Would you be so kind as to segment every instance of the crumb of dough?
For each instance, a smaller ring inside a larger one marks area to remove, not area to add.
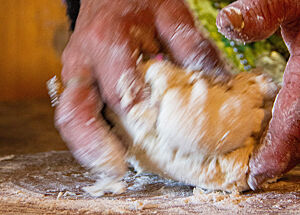
[[[102,178],[98,180],[97,181],[94,185],[81,188],[86,192],[90,194],[90,195],[94,197],[98,197],[102,196],[107,193],[120,194],[124,192],[125,190],[125,185],[118,179],[113,179],[106,177],[108,178]]]
[[[3,161],[5,161],[13,159],[15,156],[16,155],[9,155],[1,157],[0,158],[0,162]]]
[[[189,203],[189,199],[184,199],[184,203],[187,204]]]
[[[66,191],[63,195],[64,197],[71,196],[76,196],[76,193],[68,191]]]
[[[204,191],[200,188],[194,188],[193,193],[193,199],[196,200],[209,202],[214,203],[220,203],[220,202],[224,203],[228,203],[232,204],[237,205],[241,202],[246,200],[247,198],[244,196],[239,193],[241,192],[236,191],[229,193],[227,193],[223,191],[215,191],[208,193]]]
[[[63,195],[63,192],[59,192],[57,196],[56,200],[60,200]]]
[[[135,204],[135,210],[141,210],[152,209],[157,208],[160,206],[157,204],[150,204],[143,201],[135,201],[134,206]]]

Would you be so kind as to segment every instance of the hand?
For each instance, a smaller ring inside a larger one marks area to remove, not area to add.
[[[248,180],[249,186],[253,189],[257,188],[268,179],[281,175],[296,166],[300,161],[300,0],[238,0],[225,8],[218,14],[217,24],[219,31],[229,38],[246,42],[250,42],[264,39],[270,36],[280,27],[282,35],[291,55],[285,71],[283,85],[274,105],[273,116],[269,124],[269,128],[256,151],[250,161],[250,172]]]
[[[230,73],[226,71],[217,51],[213,45],[196,29],[192,16],[182,0],[81,0],[81,7],[75,30],[63,54],[63,66],[62,77],[65,89],[60,98],[56,113],[56,124],[62,136],[67,143],[71,151],[80,163],[87,167],[115,178],[122,177],[126,169],[125,160],[126,146],[110,131],[110,127],[99,113],[102,107],[102,101],[120,115],[129,109],[137,99],[142,100],[146,97],[144,84],[136,70],[136,63],[141,53],[156,54],[163,47],[171,57],[175,63],[185,67],[202,70],[204,74],[215,77],[220,81],[226,82],[230,77]],[[131,100],[125,106],[119,105],[122,94],[116,85],[121,78],[127,80],[127,84],[131,86],[132,92]]]

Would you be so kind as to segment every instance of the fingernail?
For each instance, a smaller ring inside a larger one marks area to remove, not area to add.
[[[231,6],[231,7],[224,8],[219,14],[218,16],[217,23],[218,31],[223,34],[228,38],[231,39],[235,39],[235,36],[236,32],[240,32],[244,29],[245,25],[242,13],[241,13],[240,9]]]
[[[250,174],[248,179],[247,182],[249,186],[251,189],[252,190],[256,190],[257,186],[257,182],[255,178],[256,177],[254,177]]]
[[[252,190],[256,190],[259,189],[262,184],[266,181],[266,177],[265,177],[262,175],[252,175],[250,172],[250,174],[247,181],[249,186]]]

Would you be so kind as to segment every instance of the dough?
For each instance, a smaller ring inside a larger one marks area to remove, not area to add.
[[[247,182],[248,165],[250,156],[267,124],[271,116],[271,107],[278,89],[274,83],[263,75],[252,74],[244,72],[234,76],[231,87],[212,84],[201,76],[201,72],[184,70],[177,67],[166,61],[151,61],[139,67],[139,71],[143,71],[144,80],[151,88],[150,98],[145,101],[135,104],[129,112],[118,119],[112,112],[105,115],[116,124],[114,131],[124,139],[127,135],[126,141],[128,145],[128,161],[134,166],[137,171],[146,171],[159,174],[165,177],[210,190],[241,191],[249,189]],[[125,108],[134,98],[134,92],[130,85],[131,81],[124,74],[117,85],[122,97],[121,104]]]

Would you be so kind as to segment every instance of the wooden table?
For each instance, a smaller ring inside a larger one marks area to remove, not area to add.
[[[272,184],[258,192],[246,192],[242,194],[224,194],[220,192],[210,193],[207,194],[200,190],[196,190],[193,195],[193,188],[189,186],[173,181],[167,180],[151,174],[144,174],[136,175],[133,171],[129,171],[124,181],[127,185],[127,190],[124,194],[118,195],[109,195],[99,198],[92,198],[80,189],[85,186],[92,185],[95,177],[82,168],[74,161],[69,153],[65,151],[57,152],[51,152],[23,155],[0,157],[0,214],[18,214],[22,213],[41,214],[156,214],[272,214],[300,214],[300,167],[295,169],[276,183]]]
[[[68,151],[56,151],[65,147],[54,128],[52,119],[53,113],[47,101],[39,101],[23,103],[0,103],[0,111],[1,115],[0,126],[0,214],[300,214],[300,170],[299,166],[285,176],[276,183],[272,184],[257,192],[246,192],[242,194],[224,194],[220,192],[208,193],[194,188],[180,183],[164,179],[152,174],[144,174],[136,175],[133,171],[129,171],[124,180],[127,185],[127,191],[123,194],[114,196],[110,195],[100,198],[93,198],[84,193],[80,188],[91,185],[96,178],[78,165]]]

